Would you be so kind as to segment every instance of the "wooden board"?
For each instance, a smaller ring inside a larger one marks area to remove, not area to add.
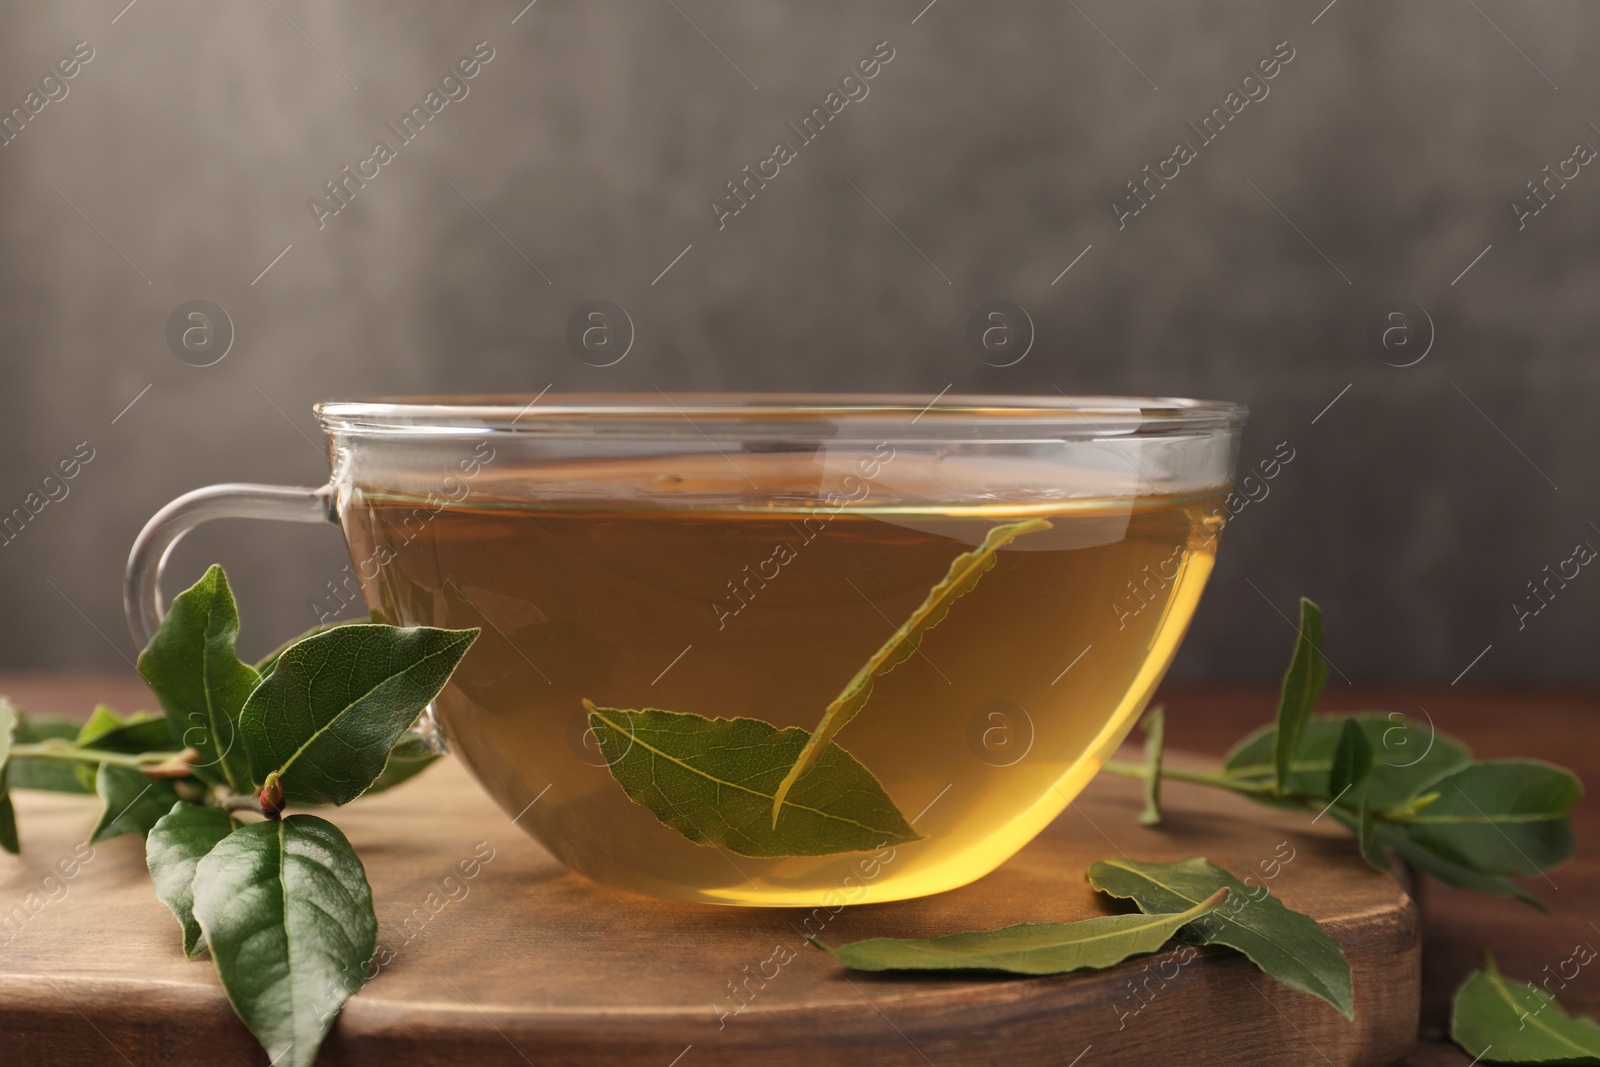
[[[1180,970],[1154,956],[1102,972],[1036,979],[880,976],[848,972],[802,941],[797,925],[807,912],[672,904],[604,889],[566,871],[496,809],[453,761],[445,760],[413,784],[333,814],[360,851],[374,887],[381,943],[394,957],[346,1008],[318,1063],[333,1065],[630,1065],[937,1064],[1292,1063],[1373,1064],[1404,1058],[1417,1033],[1420,962],[1418,910],[1399,884],[1364,867],[1338,829],[1177,782],[1166,787],[1166,825],[1140,828],[1138,783],[1103,775],[1055,824],[1001,869],[971,886],[931,898],[846,909],[828,922],[825,940],[931,935],[1026,921],[1060,921],[1100,914],[1108,906],[1083,881],[1087,864],[1114,855],[1163,861],[1203,855],[1241,875],[1294,850],[1269,886],[1290,906],[1314,915],[1343,945],[1354,969],[1356,1021],[1349,1024],[1325,1003],[1278,986],[1237,955],[1211,949]],[[103,842],[70,880],[47,881],[56,863],[82,842],[96,812],[93,798],[17,793],[24,857],[0,857],[0,948],[0,1064],[265,1064],[266,1058],[231,1012],[209,962],[184,960],[175,922],[153,895],[136,837]],[[728,990],[761,972],[742,1011]],[[467,879],[460,863],[480,863]]]

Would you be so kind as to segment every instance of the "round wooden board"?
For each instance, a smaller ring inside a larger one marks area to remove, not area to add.
[[[898,976],[848,972],[802,939],[805,910],[727,908],[662,902],[605,889],[567,872],[496,809],[455,762],[447,759],[415,782],[332,815],[360,850],[373,884],[382,947],[394,957],[345,1009],[318,1062],[331,1065],[638,1065],[672,1067],[747,1064],[989,1064],[1384,1063],[1406,1056],[1416,1037],[1421,952],[1417,908],[1400,884],[1365,867],[1342,830],[1179,782],[1165,787],[1166,823],[1142,829],[1138,783],[1103,775],[1049,829],[998,871],[965,888],[930,898],[824,912],[823,940],[839,942],[874,936],[926,936],[1026,922],[1071,920],[1105,913],[1109,902],[1089,889],[1082,872],[1097,859],[1171,860],[1203,855],[1241,876],[1267,865],[1271,888],[1288,906],[1311,914],[1341,942],[1354,970],[1356,1017],[1352,1024],[1320,1000],[1281,987],[1236,954],[1210,949],[1182,969],[1151,956],[1104,971],[1045,978]],[[54,864],[82,841],[98,806],[92,798],[16,794],[23,858],[0,857],[0,898],[10,923],[0,935],[0,1021],[6,1064],[266,1064],[266,1058],[231,1013],[209,961],[185,961],[175,922],[153,895],[136,837],[103,842],[72,880],[47,882]]]

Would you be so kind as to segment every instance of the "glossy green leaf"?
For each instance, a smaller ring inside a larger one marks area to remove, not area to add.
[[[1222,889],[1192,908],[1173,914],[1129,914],[1097,917],[1074,922],[1021,924],[990,931],[957,933],[930,939],[873,938],[836,947],[823,946],[838,962],[857,970],[986,970],[1032,975],[1058,974],[1077,970],[1107,968],[1132,956],[1157,951],[1185,925],[1210,913],[1228,897],[1228,890]]]
[[[1348,798],[1344,795],[1364,781],[1371,772],[1374,760],[1371,744],[1360,724],[1353,718],[1345,718],[1335,749],[1326,792],[1330,798],[1336,798],[1348,804]]]
[[[1394,853],[1414,869],[1428,874],[1449,885],[1489,895],[1514,898],[1544,911],[1550,910],[1541,900],[1503,876],[1485,873],[1474,866],[1437,852],[1408,836],[1408,824],[1376,822],[1373,828],[1375,845]],[[1358,826],[1350,821],[1348,815],[1336,809],[1329,814],[1352,830],[1358,830]]]
[[[259,675],[263,679],[272,673],[280,656],[291,647],[308,638],[349,623],[345,622],[337,622],[315,626],[284,642],[255,664],[255,668]]]
[[[1394,713],[1369,712],[1353,716],[1314,715],[1304,727],[1291,768],[1289,786],[1292,793],[1329,800],[1328,777],[1345,719],[1354,718],[1365,734],[1375,757],[1368,776],[1340,802],[1353,808],[1365,799],[1373,810],[1401,803],[1413,797],[1423,785],[1472,761],[1471,749],[1453,737],[1435,730],[1431,724]],[[1266,726],[1249,735],[1236,745],[1224,761],[1224,772],[1252,782],[1270,784],[1274,779],[1275,726]]]
[[[169,780],[149,778],[138,770],[110,764],[101,764],[96,775],[96,789],[104,804],[102,812],[91,833],[90,844],[128,833],[146,834],[180,800]]]
[[[1541,873],[1570,859],[1575,848],[1569,814],[1583,793],[1581,783],[1570,771],[1539,760],[1490,760],[1473,763],[1428,784],[1427,791],[1438,793],[1438,799],[1402,823],[1408,836],[1420,845],[1455,862],[1487,874],[1516,877]]]
[[[479,631],[392,627],[375,624],[347,624],[310,637],[286,650],[246,703],[239,722],[255,778],[259,782],[276,772],[288,802],[344,804],[362,794],[380,777],[396,742],[443,686]]]
[[[8,780],[10,788],[73,793],[94,793],[92,780],[86,784],[79,781],[72,764],[54,760],[19,758],[10,762]],[[75,741],[80,725],[68,720],[26,714],[18,711],[13,739],[15,744],[34,744],[46,741]]]
[[[585,701],[590,722],[612,774],[631,799],[649,810],[662,822],[696,843],[721,846],[737,854],[762,857],[819,855],[870,850],[919,838],[873,775],[841,747],[830,742],[811,768],[794,783],[775,828],[771,822],[772,798],[808,740],[807,732],[798,728],[781,729],[752,718],[725,719],[665,711],[597,708]]]
[[[239,713],[260,679],[255,669],[239,660],[234,649],[239,627],[237,610],[222,567],[213,564],[197,583],[176,597],[158,629],[138,659],[138,669],[166,711],[169,734],[179,748],[194,748],[201,754],[194,773],[209,782],[224,783],[238,793],[251,787],[248,759],[238,736]]]
[[[1298,638],[1291,662],[1284,676],[1279,707],[1276,718],[1277,733],[1274,746],[1274,781],[1280,794],[1289,791],[1291,764],[1297,752],[1301,735],[1327,679],[1328,667],[1321,651],[1324,643],[1320,608],[1308,598],[1300,600],[1300,621]]]
[[[204,936],[193,913],[193,886],[196,868],[203,857],[232,832],[235,824],[227,812],[217,807],[205,807],[179,802],[152,827],[146,839],[147,864],[157,896],[173,913],[182,930],[184,953],[192,958],[205,948]]]
[[[1140,724],[1145,736],[1144,752],[1146,773],[1144,780],[1144,808],[1138,820],[1141,825],[1148,826],[1158,825],[1161,821],[1160,796],[1162,763],[1164,748],[1164,708],[1158,705],[1145,714]]]
[[[1232,892],[1228,905],[1180,932],[1180,938],[1198,945],[1220,944],[1242,952],[1271,977],[1290,988],[1319,997],[1351,1019],[1354,1013],[1350,966],[1338,942],[1307,915],[1291,910],[1262,886],[1250,889],[1228,872],[1200,858],[1171,863],[1141,863],[1120,859],[1097,862],[1088,871],[1093,888],[1117,897],[1132,899],[1146,913],[1167,914],[1193,906],[1223,887]]]
[[[887,673],[917,651],[925,634],[944,619],[954,601],[974,588],[983,574],[993,567],[1000,549],[1019,536],[1048,529],[1053,525],[1048,520],[1037,518],[991,527],[981,545],[954,558],[945,577],[932,588],[922,603],[873,656],[860,668],[837,697],[829,704],[796,760],[775,791],[771,819],[776,825],[780,808],[798,779],[818,761],[824,749],[870,699],[876,677]]]
[[[275,1067],[310,1067],[338,1011],[362,983],[364,970],[375,949],[377,928],[370,889],[361,861],[339,829],[315,816],[302,814],[237,828],[198,862],[193,883],[193,909],[231,1004],[262,1045]]]
[[[1473,971],[1457,990],[1452,1003],[1451,1038],[1477,1062],[1524,1064],[1600,1064],[1600,1022],[1566,1013],[1549,993],[1527,982],[1508,979],[1500,973],[1492,957],[1486,954],[1484,970]]]

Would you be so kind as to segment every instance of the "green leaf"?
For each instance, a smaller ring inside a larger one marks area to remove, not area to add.
[[[6,698],[0,697],[0,849],[15,855],[20,853],[20,844],[17,833],[14,808],[10,798],[7,782],[9,754],[18,720],[18,714],[14,706]]]
[[[138,670],[166,710],[171,739],[181,748],[194,748],[201,754],[194,773],[209,782],[226,784],[236,792],[247,791],[251,784],[247,758],[237,734],[240,711],[260,678],[255,670],[238,659],[234,648],[239,629],[237,610],[223,569],[214,564],[196,584],[176,597],[162,623],[138,659]]]
[[[179,751],[180,747],[171,740],[166,719],[140,711],[124,718],[107,705],[101,704],[95,707],[90,717],[77,732],[74,742],[76,747],[132,754],[154,752]],[[72,766],[80,784],[90,791],[95,790],[95,764],[77,763]]]
[[[255,669],[263,680],[275,669],[278,660],[285,651],[307,638],[326,632],[339,626],[351,624],[345,621],[318,625],[281,644],[256,664]]]
[[[1395,713],[1372,712],[1354,716],[1314,716],[1305,724],[1291,768],[1289,793],[1331,800],[1326,786],[1345,719],[1354,718],[1364,732],[1375,756],[1370,774],[1358,785],[1354,786],[1341,803],[1355,808],[1365,799],[1373,810],[1401,803],[1414,797],[1422,786],[1471,761],[1472,752],[1464,743],[1434,729],[1431,724]],[[1274,781],[1275,726],[1266,726],[1252,733],[1237,744],[1224,761],[1224,772],[1253,782],[1269,784]]]
[[[271,674],[252,692],[241,714],[240,727],[256,782],[276,772],[288,802],[345,804],[365,792],[383,772],[394,744],[442,688],[479,631],[392,627],[378,624],[347,624],[307,638],[283,652]]]
[[[1392,869],[1382,844],[1378,837],[1376,820],[1364,799],[1358,809],[1353,828],[1357,836],[1359,849],[1364,860],[1375,870],[1387,873]]]
[[[424,771],[440,758],[440,754],[432,749],[420,734],[408,730],[392,748],[382,773],[368,789],[364,795],[379,793],[399,785]]]
[[[100,764],[96,778],[96,789],[104,803],[104,808],[90,836],[90,844],[96,844],[109,838],[131,833],[145,834],[180,800],[168,780],[149,778],[138,770],[110,764]]]
[[[1145,714],[1140,724],[1145,736],[1144,756],[1147,774],[1144,779],[1144,792],[1145,806],[1138,820],[1141,825],[1148,826],[1158,825],[1161,821],[1160,796],[1162,762],[1164,747],[1164,707],[1158,705]]]
[[[721,846],[737,854],[762,857],[823,855],[872,849],[919,839],[875,777],[842,747],[832,743],[796,782],[775,828],[770,821],[772,797],[807,741],[807,732],[798,728],[781,729],[752,718],[725,719],[665,711],[598,708],[586,701],[590,722],[612,774],[631,799],[649,810],[662,822],[696,843]]]
[[[231,1003],[277,1067],[310,1067],[337,1012],[362,983],[363,972],[375,949],[377,928],[368,881],[358,856],[338,828],[315,816],[300,814],[279,821],[254,823],[235,830],[198,862],[193,883],[193,909]]]
[[[173,913],[182,929],[184,953],[191,959],[205,948],[205,940],[193,911],[193,886],[196,868],[202,858],[233,831],[234,822],[227,812],[217,807],[201,807],[180,801],[151,828],[146,840],[147,864],[157,896]]]
[[[1515,898],[1542,911],[1549,911],[1548,907],[1539,899],[1502,876],[1484,873],[1471,864],[1464,864],[1451,857],[1444,856],[1412,838],[1408,833],[1409,824],[1375,822],[1375,844],[1393,852],[1412,867],[1428,874],[1449,885],[1489,895]],[[1330,814],[1349,828],[1355,829],[1346,814],[1335,809]]]
[[[1052,522],[1038,518],[992,527],[980,546],[953,559],[946,576],[932,588],[922,603],[879,650],[859,669],[839,695],[827,706],[821,719],[774,794],[771,819],[776,825],[780,807],[799,778],[819,760],[821,752],[870,699],[875,679],[911,656],[920,646],[923,636],[945,617],[954,601],[975,587],[982,575],[994,566],[999,549],[1019,536],[1051,528]]]
[[[1242,952],[1267,974],[1292,989],[1318,996],[1335,1007],[1348,1019],[1354,1018],[1350,965],[1339,944],[1309,916],[1289,909],[1263,887],[1249,889],[1231,874],[1200,857],[1173,863],[1141,863],[1118,859],[1094,863],[1087,874],[1093,887],[1112,896],[1133,899],[1143,912],[1165,914],[1193,906],[1223,887],[1231,891],[1230,904],[1180,932],[1180,938],[1198,945],[1220,944]]]
[[[1298,639],[1291,661],[1283,679],[1280,703],[1276,718],[1277,732],[1274,748],[1275,785],[1279,794],[1288,793],[1292,762],[1297,752],[1301,735],[1327,679],[1328,667],[1321,651],[1323,644],[1322,619],[1319,607],[1307,598],[1302,598]]]
[[[1156,951],[1182,927],[1212,912],[1229,894],[1224,888],[1194,907],[1175,914],[1133,914],[1102,916],[1069,923],[1019,924],[992,931],[957,933],[931,939],[873,938],[836,947],[823,946],[838,962],[857,970],[986,970],[1032,975],[1058,974],[1077,970],[1107,968],[1132,956]]]
[[[1570,859],[1575,848],[1569,814],[1584,792],[1578,779],[1564,768],[1538,760],[1491,760],[1476,762],[1448,774],[1427,786],[1428,792],[1438,792],[1438,799],[1402,823],[1408,837],[1423,847],[1481,873],[1515,877],[1541,873]]]
[[[1344,798],[1344,794],[1364,781],[1371,772],[1374,760],[1372,747],[1359,723],[1353,718],[1346,718],[1341,729],[1329,774],[1327,794],[1330,798]]]
[[[10,762],[8,777],[10,788],[73,793],[94,793],[92,781],[86,784],[79,781],[73,765],[61,761],[24,758],[20,757]],[[80,728],[79,724],[67,720],[31,715],[19,711],[13,739],[15,744],[33,744],[51,740],[73,742]]]
[[[1499,971],[1492,957],[1486,953],[1484,969],[1472,972],[1457,990],[1452,1003],[1451,1037],[1466,1053],[1486,1062],[1528,1064],[1600,1064],[1600,1022],[1567,1014],[1550,994],[1527,982],[1507,980]]]

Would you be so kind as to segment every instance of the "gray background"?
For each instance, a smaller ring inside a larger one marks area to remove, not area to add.
[[[0,551],[0,666],[117,666],[134,652],[120,617],[119,578],[131,539],[155,508],[188,488],[231,479],[315,485],[326,472],[309,407],[317,398],[454,391],[721,389],[1161,393],[1242,400],[1255,410],[1241,459],[1248,466],[1288,440],[1297,457],[1238,518],[1174,676],[1187,680],[1273,679],[1287,655],[1295,596],[1314,595],[1328,612],[1329,656],[1350,680],[1452,680],[1521,683],[1596,681],[1600,577],[1585,571],[1520,631],[1512,607],[1530,579],[1600,535],[1593,492],[1600,168],[1588,167],[1519,233],[1510,199],[1581,140],[1600,146],[1599,7],[1577,0],[1526,5],[1505,0],[1224,2],[1190,4],[740,1],[392,3],[37,0],[0,7],[0,108],[9,111],[78,39],[97,55],[0,155],[0,512],[16,506],[81,440],[97,452],[69,490]],[[178,581],[215,559],[227,564],[244,601],[247,650],[263,650],[314,621],[309,603],[346,562],[332,530],[225,523],[193,535],[175,558]],[[320,231],[305,203],[483,39],[496,57],[411,145]],[[707,202],[885,39],[896,56],[813,144],[720,233]],[[1119,232],[1109,202],[1285,39],[1296,56],[1220,137]],[[567,351],[564,326],[576,304],[598,296],[628,308],[639,338],[622,364],[595,370]],[[1028,308],[1038,341],[1017,366],[987,367],[962,340],[968,314],[994,297]],[[174,358],[163,333],[173,308],[199,297],[223,306],[238,336],[223,362],[199,369]],[[1438,336],[1424,361],[1388,367],[1366,338],[1374,312],[1400,298],[1425,306]]]

